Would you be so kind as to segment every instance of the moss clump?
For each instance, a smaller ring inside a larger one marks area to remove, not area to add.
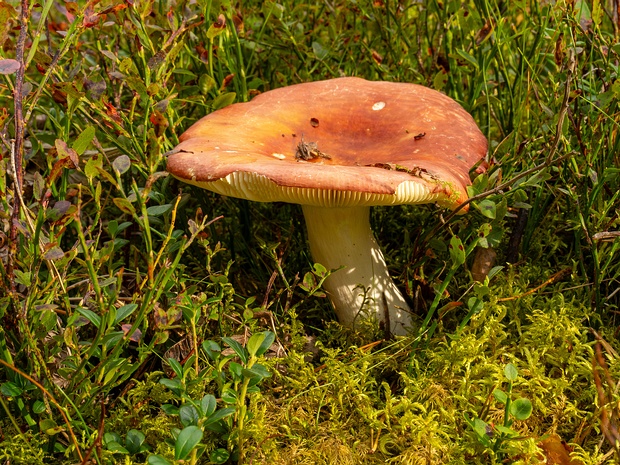
[[[50,455],[45,453],[46,441],[42,435],[34,435],[30,430],[15,438],[6,438],[0,442],[0,463],[27,465],[38,465],[44,463],[50,463]],[[5,425],[2,425],[2,430],[5,431]]]
[[[582,305],[554,296],[547,299],[524,299],[517,304],[490,303],[458,337],[437,339],[421,350],[411,353],[411,338],[366,350],[355,347],[344,350],[323,348],[320,366],[308,365],[301,353],[291,352],[286,359],[278,361],[280,368],[273,380],[273,389],[264,389],[261,414],[256,417],[255,463],[285,464],[324,463],[488,464],[506,461],[513,463],[540,463],[542,455],[537,443],[549,433],[558,433],[566,442],[579,441],[575,452],[587,463],[596,463],[601,435],[594,429],[584,430],[584,425],[595,423],[596,392],[592,375],[592,343],[583,322],[588,312]],[[513,385],[513,396],[531,399],[534,409],[533,415],[525,421],[516,421],[511,427],[519,433],[519,440],[505,441],[496,452],[483,446],[465,420],[465,415],[502,425],[505,408],[492,395],[494,389],[505,388],[504,366],[509,362],[517,366],[520,375]],[[612,375],[616,375],[617,362],[611,366]]]

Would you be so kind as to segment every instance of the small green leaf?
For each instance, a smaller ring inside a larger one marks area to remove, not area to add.
[[[469,297],[467,304],[470,310],[473,314],[476,314],[483,310],[484,305],[482,300],[477,297],[471,297],[470,299]]]
[[[234,379],[234,381],[240,381],[242,378],[243,366],[238,363],[234,362],[230,362],[229,366],[229,370]]]
[[[112,442],[115,442],[120,443],[121,441],[121,436],[118,434],[114,432],[106,432],[103,437],[103,441],[104,445],[106,445]]]
[[[140,430],[132,429],[127,432],[127,435],[125,441],[125,445],[130,454],[137,454],[140,450],[141,447],[145,440],[145,436]]]
[[[164,379],[160,379],[159,383],[167,387],[172,390],[175,394],[180,395],[180,394],[183,390],[183,384],[177,379],[172,379],[162,378]]]
[[[77,138],[72,145],[72,148],[76,151],[78,155],[82,155],[91,143],[94,138],[95,134],[95,128],[92,126],[87,126],[80,134]]]
[[[201,440],[204,432],[198,427],[193,425],[185,428],[180,432],[175,443],[175,460],[184,460]]]
[[[271,373],[261,364],[254,364],[251,369],[244,369],[243,372],[244,377],[251,378],[258,378],[259,381],[265,378],[271,377]]]
[[[275,335],[273,332],[269,331],[264,331],[263,333],[265,337],[264,337],[263,341],[260,346],[256,352],[256,357],[261,356],[268,351],[272,344],[274,343],[275,339]]]
[[[124,213],[133,214],[135,214],[135,210],[133,206],[130,201],[124,198],[113,198],[113,201],[116,206]]]
[[[464,416],[467,422],[475,433],[480,443],[481,443],[486,447],[491,447],[490,435],[491,429],[488,424],[479,418],[475,418],[471,419],[465,414]]]
[[[515,381],[518,375],[518,371],[516,367],[511,363],[508,363],[505,368],[504,370],[504,374],[506,378],[510,381]]]
[[[466,61],[470,63],[477,70],[479,66],[477,61],[472,55],[461,49],[457,49],[456,52],[458,55]]]
[[[318,276],[323,277],[328,273],[328,271],[323,265],[319,263],[315,263],[313,266],[314,274],[315,272]]]
[[[465,261],[465,250],[463,245],[460,239],[456,236],[452,236],[450,241],[449,248],[450,254],[455,266],[461,266]]]
[[[247,350],[251,358],[252,357],[256,356],[259,349],[265,338],[265,332],[256,333],[251,336],[248,341],[246,345]]]
[[[433,85],[432,87],[436,90],[440,91],[444,88],[448,81],[448,75],[445,69],[441,68],[436,74],[433,80]]]
[[[84,169],[84,173],[87,177],[91,179],[97,177],[99,173],[99,171],[103,166],[102,157],[98,153],[89,158],[85,165]]]
[[[94,312],[88,309],[81,307],[77,307],[77,311],[88,320],[96,327],[99,328],[99,327],[101,323],[101,319],[99,315],[98,315]]]
[[[201,407],[202,413],[205,418],[211,416],[215,412],[216,408],[216,400],[214,396],[209,393],[202,398],[201,403]]]
[[[39,414],[43,413],[46,409],[45,403],[42,401],[38,400],[34,402],[33,407],[33,412],[37,414]]]
[[[503,391],[499,389],[495,389],[493,392],[493,396],[494,396],[496,400],[503,404],[506,404],[508,398],[507,394]]]
[[[483,215],[491,219],[496,219],[496,203],[490,200],[486,199],[476,205],[477,207]]]
[[[118,309],[117,312],[114,323],[118,323],[124,319],[129,316],[138,308],[138,304],[126,304]]]
[[[219,357],[221,352],[221,348],[216,342],[209,340],[208,341],[204,341],[202,345],[203,350],[205,351],[207,355],[212,361],[216,361]]]
[[[510,413],[515,419],[520,420],[525,420],[530,417],[533,409],[532,405],[530,400],[526,398],[517,398],[510,406]]]
[[[225,107],[231,104],[235,101],[236,97],[236,92],[229,92],[222,94],[218,95],[212,102],[212,108],[214,111]]]
[[[4,395],[8,397],[15,397],[21,395],[23,391],[17,385],[12,382],[9,382],[11,381],[3,383],[0,387],[0,392]]]
[[[207,419],[202,425],[206,428],[223,419],[235,413],[237,409],[230,407],[229,407],[218,410]]]
[[[175,373],[179,379],[183,379],[184,375],[184,370],[180,363],[175,359],[173,358],[168,358],[167,360],[170,366]]]
[[[171,404],[165,404],[161,406],[162,411],[168,415],[178,415],[179,413],[179,408]],[[162,384],[164,383],[159,382]]]
[[[222,448],[218,448],[211,452],[209,456],[210,461],[215,464],[222,464],[229,460],[230,455],[228,451],[227,450]]]
[[[306,272],[302,281],[303,282],[298,285],[302,288],[301,289],[307,292],[309,292],[316,287],[317,282],[317,278],[313,272]]]
[[[32,277],[31,272],[24,272],[20,270],[14,270],[14,274],[16,283],[21,284],[27,287],[29,287],[32,285],[31,278]]]
[[[233,339],[229,337],[222,337],[222,341],[232,349],[241,360],[245,364],[247,364],[248,358],[248,354],[246,350],[240,343]]]
[[[232,389],[228,387],[225,387],[222,392],[221,397],[224,402],[228,404],[236,404],[238,396],[237,392]]]
[[[159,455],[153,455],[149,456],[148,461],[147,461],[149,465],[171,465],[171,463],[163,457]]]
[[[114,441],[110,441],[106,446],[108,450],[116,453],[129,454],[129,451],[123,446],[119,443]]]
[[[50,419],[44,419],[39,422],[39,426],[40,430],[44,432],[47,435],[52,436],[64,431],[64,427],[58,426],[54,420]]]
[[[495,430],[500,433],[507,437],[514,437],[518,435],[518,433],[512,429],[508,427],[501,425],[495,425]]]
[[[160,216],[166,213],[172,209],[172,205],[170,204],[166,204],[164,205],[158,205],[152,206],[147,208],[147,214],[150,216],[156,216],[154,217]]]
[[[199,420],[199,415],[197,410],[194,406],[186,404],[180,407],[179,412],[179,417],[182,425],[184,426],[197,425]]]
[[[491,269],[488,274],[488,276],[489,280],[490,280],[505,267],[502,266],[496,266],[492,268]]]
[[[216,82],[215,81],[212,77],[207,74],[202,74],[199,79],[198,83],[198,87],[202,95],[207,95],[208,92],[216,86]],[[173,71],[177,73],[177,70]]]

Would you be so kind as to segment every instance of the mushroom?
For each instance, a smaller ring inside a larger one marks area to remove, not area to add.
[[[331,270],[338,269],[329,276],[324,285],[341,323],[353,327],[360,317],[374,317],[394,334],[404,335],[411,323],[410,310],[406,300],[391,279],[382,253],[373,235],[370,224],[370,206],[434,203],[453,209],[468,198],[466,188],[470,183],[469,172],[487,153],[487,141],[470,115],[454,100],[436,91],[416,84],[366,81],[360,78],[348,77],[294,85],[262,93],[249,102],[230,105],[199,120],[180,137],[180,144],[169,154],[167,170],[179,180],[225,195],[263,202],[280,201],[301,204],[305,218],[311,254],[314,260]]]

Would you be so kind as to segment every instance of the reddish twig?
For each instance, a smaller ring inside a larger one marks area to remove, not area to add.
[[[598,395],[600,412],[601,430],[607,440],[615,450],[616,454],[620,454],[620,433],[618,425],[618,419],[619,411],[614,407],[613,396],[613,390],[614,382],[611,377],[601,347],[600,339],[595,345],[595,354],[593,360],[593,376]]]
[[[17,251],[18,225],[21,211],[21,198],[23,183],[23,168],[22,164],[25,132],[23,114],[23,87],[25,72],[24,52],[28,29],[29,13],[29,0],[21,0],[21,10],[19,16],[20,30],[16,46],[16,59],[20,66],[16,73],[14,92],[14,116],[15,136],[11,144],[11,169],[13,177],[13,208],[9,230],[8,276],[10,293],[15,306],[13,314],[7,313],[4,318],[4,323],[10,325],[9,327],[15,327],[19,310],[16,295],[15,270]]]

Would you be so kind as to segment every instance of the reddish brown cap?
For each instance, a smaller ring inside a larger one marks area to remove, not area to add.
[[[230,105],[201,119],[186,131],[168,159],[167,171],[184,181],[226,195],[258,201],[281,201],[311,205],[336,206],[386,205],[436,202],[453,208],[467,199],[466,186],[470,183],[469,170],[484,157],[487,151],[487,141],[470,115],[454,100],[434,90],[415,84],[367,81],[359,78],[350,77],[294,85],[262,93],[249,102]]]

